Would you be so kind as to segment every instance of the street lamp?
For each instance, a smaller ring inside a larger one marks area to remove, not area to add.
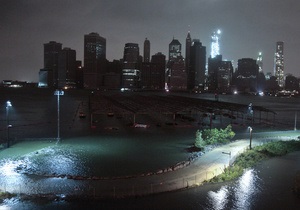
[[[249,147],[251,151],[252,148],[252,129],[253,131],[252,127],[249,126],[248,129],[249,127],[250,137],[250,144]]]
[[[56,90],[54,93],[54,95],[57,95],[57,142],[61,141],[60,140],[60,102],[59,98],[60,100],[60,95],[64,95],[64,91],[60,90]]]
[[[7,126],[7,147],[10,147],[9,132],[9,128],[12,127],[9,122],[9,109],[12,105],[10,101],[7,101],[6,104],[6,112]]]

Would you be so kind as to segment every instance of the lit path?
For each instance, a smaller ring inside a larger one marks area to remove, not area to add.
[[[17,193],[48,195],[51,196],[61,196],[70,195],[83,197],[83,196],[99,198],[105,198],[107,197],[114,198],[145,195],[156,193],[172,191],[198,185],[211,178],[216,175],[220,174],[229,163],[232,163],[235,157],[249,146],[249,138],[246,137],[250,134],[245,134],[245,138],[220,147],[216,148],[193,161],[190,165],[173,171],[163,172],[159,174],[151,175],[138,176],[131,178],[110,179],[104,180],[81,179],[79,176],[77,181],[73,179],[54,177],[43,177],[39,176],[18,174],[12,170],[10,174],[0,179],[0,190]],[[297,139],[300,133],[291,130],[290,132],[274,132],[257,134],[253,132],[253,146],[266,142],[273,139],[284,140]]]

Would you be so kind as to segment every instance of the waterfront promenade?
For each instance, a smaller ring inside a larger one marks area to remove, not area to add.
[[[192,160],[183,162],[182,165],[176,168],[172,167],[167,168],[154,172],[146,174],[138,174],[133,176],[107,177],[95,177],[69,176],[63,175],[59,176],[26,174],[13,173],[6,176],[2,174],[0,182],[0,189],[11,193],[26,194],[34,196],[64,197],[75,198],[87,198],[92,199],[135,197],[184,189],[201,185],[206,181],[223,172],[224,168],[233,163],[236,156],[240,153],[246,150],[249,146],[249,139],[240,139],[225,145],[219,146]],[[253,136],[253,146],[262,144],[274,140],[286,140],[297,139],[300,134],[298,131],[287,131],[285,132],[274,132],[255,134]],[[13,152],[14,147],[8,149]]]

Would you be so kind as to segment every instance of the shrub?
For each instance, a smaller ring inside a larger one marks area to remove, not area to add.
[[[206,144],[227,143],[225,142],[227,142],[235,136],[235,134],[232,130],[232,129],[231,125],[229,125],[224,129],[215,129],[217,128],[211,129],[207,129],[203,130],[203,134],[202,137],[204,140]]]
[[[202,132],[198,130],[196,131],[195,146],[196,147],[200,149],[203,149],[205,145],[205,143],[202,137]]]

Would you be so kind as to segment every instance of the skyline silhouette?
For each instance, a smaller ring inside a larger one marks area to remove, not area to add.
[[[257,58],[259,52],[263,53],[263,72],[273,72],[274,56],[277,41],[283,41],[285,45],[284,53],[285,69],[285,74],[292,74],[298,77],[297,64],[300,42],[298,38],[300,34],[300,30],[294,22],[299,16],[296,9],[300,7],[300,2],[289,0],[284,2],[271,0],[260,1],[256,0],[251,2],[235,0],[225,1],[193,1],[183,2],[178,0],[142,2],[136,0],[120,1],[63,1],[13,1],[4,1],[0,10],[1,17],[1,25],[0,42],[3,50],[0,54],[1,68],[0,80],[7,79],[38,82],[38,71],[43,65],[43,44],[53,40],[63,44],[63,47],[69,47],[77,51],[77,60],[83,60],[83,47],[84,35],[94,31],[107,39],[107,60],[123,58],[123,50],[126,43],[138,43],[142,53],[145,37],[151,42],[151,56],[160,51],[167,56],[169,44],[173,37],[181,42],[184,50],[186,34],[190,29],[192,39],[198,39],[208,48],[207,55],[210,50],[210,40],[212,32],[218,29],[222,31],[220,42],[220,52],[226,60],[233,60],[235,66],[239,58]]]

